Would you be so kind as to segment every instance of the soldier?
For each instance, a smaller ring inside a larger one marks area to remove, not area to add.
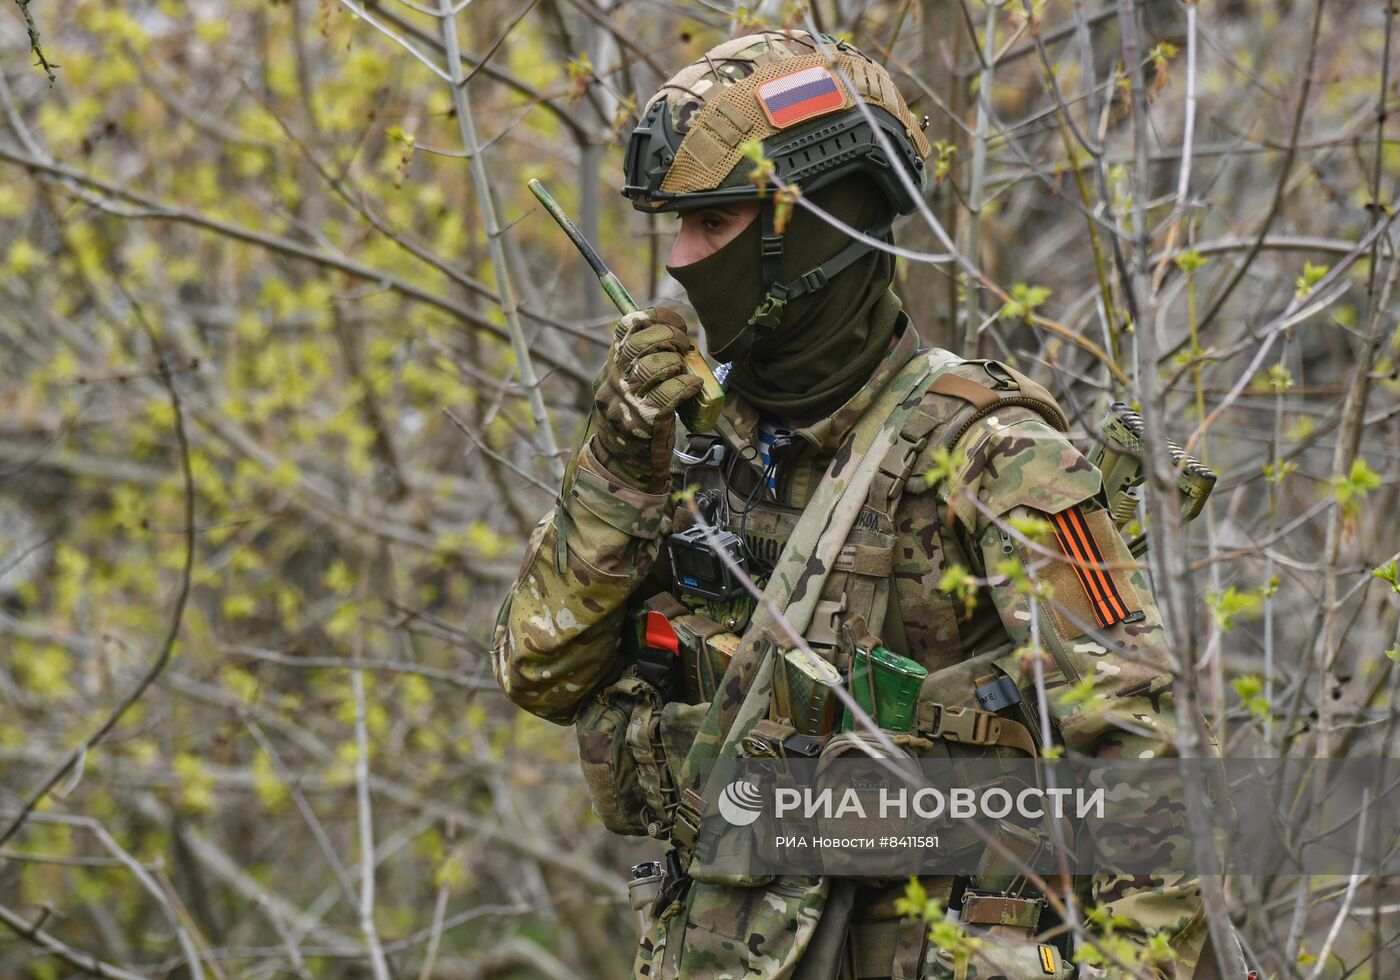
[[[924,876],[926,893],[948,904],[964,895],[962,922],[985,935],[996,954],[962,963],[892,911],[904,882],[868,882],[841,890],[847,910],[838,915],[831,879],[794,876],[740,880],[705,875],[693,862],[698,803],[690,786],[695,762],[724,752],[761,717],[779,739],[796,730],[766,705],[772,660],[763,612],[721,572],[704,582],[709,539],[683,535],[702,516],[730,536],[734,554],[822,657],[849,670],[854,632],[872,636],[927,668],[939,718],[990,718],[984,695],[1002,677],[1026,696],[991,738],[985,725],[921,724],[919,734],[946,754],[1039,751],[1030,632],[1036,617],[1054,739],[1071,755],[1132,758],[1173,756],[1174,720],[1164,633],[1151,594],[1105,509],[1099,471],[1064,438],[1065,418],[1043,387],[1004,364],[921,350],[913,320],[892,290],[891,220],[916,208],[930,145],[885,70],[845,43],[788,32],[749,35],[722,44],[666,82],[646,107],[627,148],[625,193],[640,211],[677,213],[680,228],[667,265],[695,308],[728,396],[716,431],[677,438],[676,410],[701,384],[681,363],[689,342],[682,316],[661,307],[623,316],[596,389],[593,432],[577,450],[557,507],[539,523],[497,625],[492,653],[496,678],[512,702],[556,724],[577,723],[583,768],[596,813],[614,832],[650,835],[672,846],[634,966],[635,977],[903,977],[1074,976],[1073,963],[1030,938],[1048,925],[1039,895],[997,893],[993,883]],[[1216,975],[1194,879],[1102,874],[1074,882],[1081,898],[1113,915],[1116,933],[1143,951],[1142,973],[1180,980]],[[624,637],[644,613],[659,613],[691,642],[685,669],[625,648]],[[817,563],[801,517],[812,509],[849,510],[838,559]],[[795,185],[836,224],[798,207],[785,225],[771,181],[756,180],[748,141],[759,141],[782,186]],[[1035,602],[998,568],[1011,556],[1054,587],[1054,601]],[[1055,531],[1038,546],[1012,528],[1016,518],[1041,518]],[[1095,679],[1092,698],[1061,700],[1055,695],[1086,677]],[[947,572],[961,568],[963,588],[943,591]],[[685,507],[671,493],[691,488]]]

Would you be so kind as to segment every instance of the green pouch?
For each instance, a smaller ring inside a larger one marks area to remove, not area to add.
[[[922,665],[883,646],[857,647],[850,672],[850,690],[855,701],[880,727],[891,731],[908,732],[913,728],[917,708],[919,692],[928,671]],[[851,731],[855,727],[853,714],[847,709],[843,715],[842,731]]]

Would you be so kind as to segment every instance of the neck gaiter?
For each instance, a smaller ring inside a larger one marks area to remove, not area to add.
[[[697,262],[667,270],[683,286],[704,327],[710,352],[719,359],[745,330],[756,329],[755,341],[729,373],[729,387],[761,411],[791,418],[816,418],[838,407],[863,384],[888,349],[900,309],[900,301],[887,290],[893,275],[893,256],[876,250],[863,255],[819,290],[790,300],[775,331],[750,328],[747,322],[764,295],[760,254],[761,222],[759,218],[717,252]],[[798,206],[785,231],[780,281],[788,282],[830,259],[850,241],[849,236]],[[865,230],[888,218],[888,203],[870,179],[855,175],[812,193],[812,202],[854,228]]]

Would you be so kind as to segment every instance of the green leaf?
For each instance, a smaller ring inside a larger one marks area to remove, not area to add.
[[[1189,276],[1210,261],[1196,250],[1192,249],[1181,253],[1175,257],[1174,262],[1181,271]]]
[[[1290,372],[1280,363],[1270,366],[1261,380],[1263,386],[1277,393],[1281,393],[1289,389],[1294,385]]]
[[[1252,674],[1239,676],[1231,681],[1231,685],[1240,696],[1242,704],[1255,716],[1262,719],[1270,715],[1272,706],[1268,699],[1263,696],[1264,683],[1262,678],[1257,675]]]
[[[1378,488],[1383,484],[1380,476],[1372,470],[1364,458],[1358,456],[1353,462],[1347,475],[1332,478],[1331,485],[1335,499],[1346,511],[1354,513],[1368,492]]]
[[[231,593],[224,596],[221,601],[221,610],[224,616],[230,620],[245,619],[253,616],[257,609],[257,601],[253,595],[246,593]]]
[[[1002,307],[998,314],[1001,319],[1026,319],[1053,294],[1051,288],[1039,286],[1029,286],[1024,283],[1015,283],[1011,290],[1011,297]]]
[[[1397,560],[1393,558],[1390,562],[1372,570],[1372,575],[1391,585],[1393,592],[1400,593],[1400,571],[1397,567]]]
[[[354,577],[345,561],[341,559],[335,559],[322,577],[322,583],[330,592],[338,594],[348,594],[353,590],[355,583]]]
[[[769,182],[775,173],[775,164],[766,156],[761,140],[751,139],[740,145],[741,158],[752,164],[752,169],[746,178],[758,187],[760,194],[765,193]]]
[[[1167,41],[1161,41],[1148,51],[1148,55],[1155,67],[1159,69],[1165,66],[1167,62],[1179,52],[1179,46]]]
[[[1068,707],[1089,702],[1094,696],[1095,688],[1094,677],[1085,677],[1075,684],[1061,692],[1057,697],[1057,701],[1063,706]]]
[[[934,159],[932,172],[935,182],[940,182],[946,178],[951,169],[953,159],[957,152],[956,144],[943,140],[937,140],[932,145]]]
[[[1054,534],[1054,528],[1047,520],[1033,516],[1013,516],[1007,519],[1007,523],[1022,536],[1037,543],[1049,540]]]
[[[1314,264],[1310,262],[1305,262],[1303,272],[1296,280],[1296,294],[1300,299],[1310,294],[1313,288],[1326,274],[1329,270],[1330,266],[1326,264]]]
[[[937,586],[940,591],[958,597],[964,604],[966,618],[971,619],[976,603],[977,583],[964,566],[953,564],[942,575]]]
[[[190,753],[178,753],[172,760],[172,769],[177,781],[180,803],[186,811],[200,813],[213,809],[215,802],[213,777],[199,757]]]
[[[1263,474],[1267,482],[1274,484],[1280,484],[1292,473],[1298,469],[1298,463],[1288,460],[1282,460],[1276,465],[1272,463],[1265,463],[1262,468]]]
[[[940,446],[933,451],[931,458],[932,465],[924,472],[924,478],[930,487],[935,486],[953,475],[954,465],[951,452],[948,448]]]
[[[1262,590],[1239,590],[1230,585],[1223,592],[1206,595],[1206,602],[1211,611],[1216,626],[1223,631],[1227,631],[1234,627],[1237,618],[1247,618],[1255,616],[1262,610],[1263,598]]]

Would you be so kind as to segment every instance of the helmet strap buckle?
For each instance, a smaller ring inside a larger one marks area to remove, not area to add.
[[[828,281],[826,273],[822,267],[818,266],[802,274],[800,279],[807,292],[814,292],[824,287]]]
[[[748,322],[750,326],[762,328],[768,330],[776,330],[779,325],[783,311],[787,304],[788,286],[779,283],[773,285],[768,291],[763,300],[755,310]]]

